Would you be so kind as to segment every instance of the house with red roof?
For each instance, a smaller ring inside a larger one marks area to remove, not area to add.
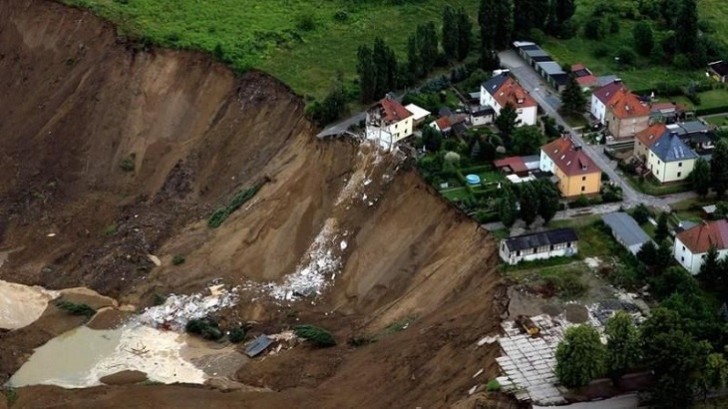
[[[724,258],[728,253],[728,220],[723,219],[708,222],[706,221],[693,227],[676,234],[673,252],[676,260],[686,269],[693,274],[698,274],[710,248],[715,247],[718,252],[719,258]]]
[[[385,148],[389,149],[395,143],[403,139],[413,135],[414,121],[414,115],[395,99],[389,97],[385,97],[372,106],[367,112],[366,121],[367,138],[378,141]]]
[[[571,72],[575,77],[578,84],[583,88],[592,88],[597,86],[598,81],[596,76],[584,65],[579,63],[571,66]]]
[[[615,81],[607,84],[595,90],[591,96],[591,105],[590,112],[593,117],[599,121],[602,125],[606,125],[606,108],[610,100],[623,85],[619,79]]]
[[[621,139],[634,137],[639,132],[649,127],[650,112],[650,108],[628,89],[625,87],[620,87],[609,100],[606,106],[606,124],[609,131],[615,139]]]
[[[656,123],[639,132],[635,136],[635,142],[633,150],[634,156],[644,161],[646,161],[648,157],[650,147],[658,141],[667,131],[666,125],[662,123]]]
[[[541,147],[539,166],[542,172],[551,172],[557,177],[559,190],[564,197],[574,197],[582,195],[599,194],[601,186],[601,170],[584,151],[580,145],[576,143],[568,136],[563,136]]]
[[[531,125],[537,125],[537,117],[538,105],[534,98],[511,77],[508,72],[504,72],[496,75],[481,85],[480,105],[493,107],[496,118],[507,104],[511,106],[517,111],[517,116],[518,126]]]

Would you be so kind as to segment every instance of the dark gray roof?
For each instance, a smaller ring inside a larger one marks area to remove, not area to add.
[[[605,75],[603,76],[598,76],[597,79],[597,86],[601,87],[607,85],[616,81],[619,79],[616,75]]]
[[[554,80],[555,84],[564,85],[568,82],[568,74],[564,73],[559,73],[561,74],[553,74],[549,76]]]
[[[718,75],[723,76],[728,76],[728,63],[721,60],[722,61],[719,61],[713,62],[709,64],[709,67],[717,73]]]
[[[670,133],[669,135],[666,135],[661,138],[650,148],[662,161],[667,162],[695,159],[699,156],[684,143],[678,135],[674,133]]]
[[[488,106],[481,106],[471,111],[472,116],[476,117],[493,115],[494,114],[494,110],[492,107]]]
[[[505,82],[508,78],[508,73],[505,72],[498,75],[494,76],[482,84],[483,88],[492,95],[495,95],[497,91]]]
[[[651,240],[649,236],[645,232],[630,215],[624,212],[617,212],[603,215],[602,218],[605,224],[611,228],[612,232],[620,241],[625,246],[630,247],[637,244],[643,244]]]
[[[542,49],[537,45],[533,44],[529,44],[525,45],[521,45],[519,48],[523,50],[538,50]]]
[[[701,132],[706,132],[710,129],[707,125],[700,121],[694,120],[696,121],[690,121],[684,122],[677,124],[688,134],[696,133]]]
[[[544,246],[554,245],[563,243],[574,242],[578,240],[576,233],[572,228],[562,228],[543,232],[533,233],[512,237],[505,239],[506,245],[510,251],[516,251]]]
[[[441,107],[438,112],[438,115],[441,117],[448,117],[452,115],[453,115],[453,111],[448,107]]]
[[[548,55],[543,55],[545,56],[535,56],[531,57],[531,60],[537,62],[547,62],[554,61],[552,57]]]
[[[536,57],[549,56],[549,54],[538,46],[537,45],[535,49],[528,49],[522,48],[525,54],[532,58]]]
[[[253,357],[258,355],[261,353],[273,343],[272,339],[265,335],[261,335],[247,345],[245,350],[245,354],[252,358]]]
[[[546,74],[550,75],[561,74],[565,74],[565,73],[562,68],[559,64],[553,61],[547,61],[545,62],[540,62],[537,64]]]

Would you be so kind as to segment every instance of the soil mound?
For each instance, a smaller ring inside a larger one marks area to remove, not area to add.
[[[257,387],[274,389],[275,393],[233,392],[224,394],[203,388],[133,385],[74,390],[45,387],[20,388],[17,407],[63,407],[127,407],[130,401],[137,407],[198,407],[202,403],[218,407],[320,407],[445,407],[467,397],[469,388],[494,376],[497,346],[474,347],[478,338],[497,331],[504,293],[499,287],[494,244],[487,234],[441,199],[403,162],[351,141],[319,141],[304,114],[304,104],[288,87],[256,71],[236,78],[228,69],[197,53],[153,49],[117,35],[113,27],[88,13],[43,0],[0,1],[0,90],[4,108],[0,114],[0,246],[17,249],[0,268],[0,278],[55,289],[84,285],[127,304],[150,305],[155,294],[186,293],[205,289],[212,280],[241,288],[240,305],[222,318],[230,322],[258,321],[274,328],[309,321],[333,331],[340,345],[325,351],[299,347],[247,364],[237,372],[238,380]],[[0,335],[0,350],[13,350],[13,358],[0,361],[0,374],[11,374],[31,349],[48,340],[52,333],[35,324],[23,329],[23,337],[12,332]],[[241,192],[266,180],[256,195],[231,214],[218,229],[209,228],[207,218],[217,209],[224,208]],[[357,336],[376,341],[360,347],[346,346],[346,338]],[[471,378],[481,367],[486,370],[479,382]],[[150,260],[149,253],[158,256],[160,266]],[[300,292],[312,297],[295,302]]]

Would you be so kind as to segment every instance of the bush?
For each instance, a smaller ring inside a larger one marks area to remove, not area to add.
[[[577,298],[583,295],[588,291],[588,287],[582,280],[580,275],[576,272],[567,270],[545,277],[544,279],[547,285],[555,290],[560,297],[568,299],[572,299]]]
[[[301,14],[296,17],[296,28],[302,31],[313,31],[316,27],[316,22],[313,16],[309,14]]]
[[[238,343],[242,342],[245,338],[246,334],[246,332],[242,327],[238,326],[232,328],[229,332],[228,337],[231,343]]]
[[[73,315],[80,315],[84,316],[88,318],[92,317],[97,311],[88,305],[84,303],[74,303],[69,301],[61,300],[56,303],[57,307]]]
[[[212,228],[217,228],[224,222],[229,215],[240,208],[245,203],[253,197],[268,180],[266,179],[249,188],[243,190],[234,196],[229,205],[225,208],[220,208],[214,211],[208,220],[208,226]]]
[[[215,321],[208,319],[193,319],[188,321],[185,327],[186,332],[202,336],[204,339],[213,340],[218,340],[224,336],[218,325]]]
[[[128,157],[123,159],[120,164],[120,167],[123,171],[128,172],[133,172],[135,169],[135,154],[131,153]]]
[[[647,223],[651,215],[649,209],[643,204],[641,203],[633,210],[632,215],[636,222],[641,225]]]
[[[174,255],[172,259],[173,266],[174,265],[180,265],[184,263],[186,261],[184,257],[180,255]]]
[[[319,348],[330,347],[336,345],[336,342],[331,333],[326,330],[312,325],[301,325],[294,327],[295,335],[310,342],[315,346]]]
[[[495,379],[493,379],[487,383],[486,388],[488,392],[496,392],[500,391],[501,387],[500,383]]]
[[[349,20],[349,15],[347,11],[345,10],[339,10],[335,12],[334,16],[334,20],[341,22],[345,22]]]
[[[631,48],[623,47],[618,50],[617,55],[621,64],[626,65],[632,65],[636,62],[637,56],[635,52]]]

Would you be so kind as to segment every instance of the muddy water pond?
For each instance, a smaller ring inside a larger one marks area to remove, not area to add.
[[[126,370],[134,370],[146,373],[149,380],[164,383],[203,383],[206,378],[204,371],[182,357],[181,352],[185,345],[184,336],[170,331],[163,331],[137,324],[128,324],[120,328],[109,330],[94,330],[84,326],[79,327],[53,339],[35,351],[29,360],[11,377],[9,384],[14,387],[39,384],[50,384],[70,388],[78,388],[101,385],[99,378]]]

